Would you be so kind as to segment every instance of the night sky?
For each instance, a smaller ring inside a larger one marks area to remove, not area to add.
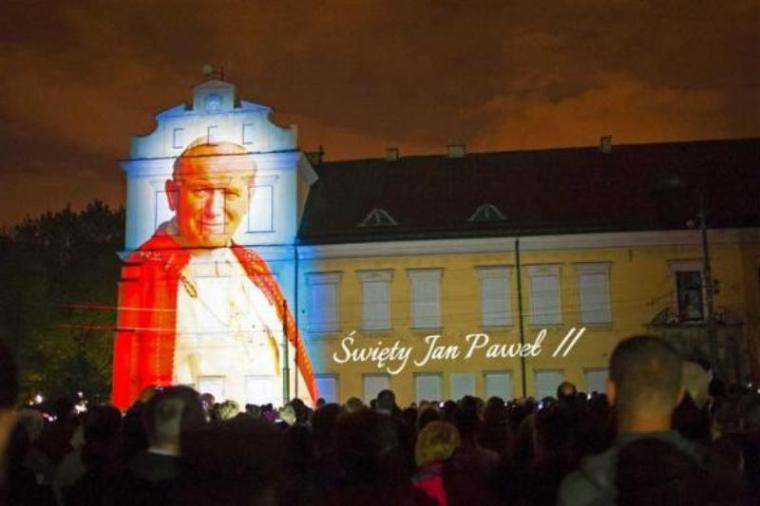
[[[615,143],[751,137],[760,135],[760,1],[674,1],[561,0],[551,1],[264,1],[5,1],[0,6],[0,182],[0,224],[9,225],[26,216],[71,203],[76,209],[95,197],[115,205],[123,202],[124,176],[115,161],[127,156],[130,136],[152,131],[154,113],[190,99],[192,86],[203,80],[202,64],[224,65],[226,80],[237,84],[240,97],[273,107],[278,124],[298,123],[301,149],[313,150],[322,143],[328,160],[384,156],[386,146],[399,146],[402,155],[443,152],[447,143],[463,142],[476,151],[594,145],[602,134],[611,134]]]

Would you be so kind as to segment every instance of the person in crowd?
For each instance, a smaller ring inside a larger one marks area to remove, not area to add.
[[[396,402],[395,393],[391,390],[386,389],[379,392],[377,396],[375,409],[379,413],[391,416],[395,415],[398,409]]]
[[[495,503],[497,496],[497,486],[503,471],[499,467],[501,460],[499,455],[494,451],[483,447],[479,444],[478,439],[482,424],[479,414],[480,407],[477,399],[468,395],[462,398],[454,414],[454,423],[460,435],[461,443],[444,467],[444,479],[450,504],[454,505],[458,504],[477,503],[483,505]]]
[[[225,420],[229,420],[235,417],[240,413],[240,409],[238,403],[233,400],[226,400],[219,404],[219,419],[223,421]]]
[[[640,438],[620,448],[614,482],[617,489],[616,504],[620,506],[654,506],[663,505],[706,506],[710,504],[707,475],[705,469],[698,464],[691,455],[687,454],[665,440],[653,438]]]
[[[184,432],[182,436],[180,463],[179,492],[173,495],[174,503],[189,506],[223,505],[228,506],[275,506],[277,502],[276,490],[281,473],[281,457],[284,453],[284,434],[269,423],[241,416],[220,423],[204,425],[197,429]]]
[[[707,372],[702,365],[694,361],[686,360],[683,363],[683,381],[686,392],[691,398],[699,410],[703,409],[709,401],[709,378]]]
[[[19,387],[15,363],[10,353],[0,340],[0,457],[4,455],[6,446],[10,435],[16,423],[16,405]],[[3,466],[5,460],[0,458],[0,488],[3,483]]]
[[[246,415],[254,419],[262,419],[262,410],[261,406],[249,403],[245,407],[245,411]]]
[[[164,390],[150,400],[146,406],[144,420],[150,446],[129,464],[130,471],[138,478],[150,482],[156,482],[177,477],[177,460],[181,452],[181,436],[183,432],[196,429],[203,426],[206,421],[198,393],[189,387],[177,386]]]
[[[440,415],[437,409],[432,405],[428,405],[421,409],[418,416],[417,425],[417,432],[419,433],[431,422],[440,420]]]
[[[11,431],[7,444],[6,453],[3,459],[4,475],[6,490],[0,483],[0,505],[19,506],[54,506],[57,502],[56,497],[51,487],[45,484],[39,484],[34,473],[24,465],[24,458],[30,448],[30,440],[27,432],[20,424],[16,424]]]
[[[17,423],[16,403],[19,392],[19,386],[16,366],[12,356],[0,339],[0,506],[46,506],[55,504],[55,498],[49,488],[38,486],[33,472],[23,465],[23,460],[29,449],[30,443],[29,435],[22,425]]]
[[[295,424],[306,425],[310,424],[310,419],[313,412],[303,401],[303,400],[297,397],[292,399],[289,403],[293,408],[295,415]]]
[[[198,393],[186,386],[176,386],[165,389],[151,398],[145,406],[143,420],[149,442],[148,448],[138,453],[128,464],[119,481],[114,488],[113,504],[136,506],[141,505],[171,503],[177,496],[177,479],[179,475],[179,459],[182,452],[182,435],[189,431],[198,429],[206,425],[206,417]]]
[[[206,393],[201,394],[200,399],[205,412],[209,417],[209,414],[216,402],[214,395],[210,393],[206,392]]]
[[[339,480],[342,473],[336,455],[336,433],[337,421],[344,411],[338,404],[331,403],[319,408],[314,412],[311,422],[311,449],[301,449],[302,462],[308,458],[312,464],[308,466],[300,465],[292,465],[296,472],[287,471],[281,481],[281,485],[278,496],[281,504],[295,506],[307,506],[318,504],[320,500],[333,494],[337,489]],[[306,425],[297,425],[291,429],[296,429],[292,434],[289,428],[285,437],[290,438],[295,434],[300,442],[305,438]],[[298,446],[289,446],[293,448]]]
[[[431,421],[419,434],[415,448],[415,459],[418,469],[412,480],[415,486],[434,499],[439,506],[448,506],[448,498],[444,487],[443,468],[444,462],[449,459],[461,442],[458,430],[452,425],[446,422]]]
[[[497,453],[502,459],[508,457],[509,445],[508,412],[504,401],[498,397],[490,397],[486,403],[483,415],[483,421],[481,430],[479,436],[479,442],[483,447],[491,450]]]
[[[329,506],[356,505],[371,506],[392,504],[401,506],[424,505],[435,505],[435,500],[412,485],[405,468],[405,455],[400,447],[396,425],[391,417],[381,414],[374,410],[362,410],[340,417],[337,424],[336,455],[341,468],[341,479],[335,491],[323,499],[319,504]]]
[[[121,429],[122,417],[118,409],[109,405],[99,405],[88,410],[84,416],[83,426],[84,443],[83,447],[67,455],[58,467],[54,483],[60,495],[62,503],[66,505],[93,504],[99,501],[113,486],[112,481],[117,477],[119,470],[119,451],[121,447]]]
[[[144,409],[149,400],[157,393],[157,389],[153,386],[147,386],[140,394],[137,400],[125,413],[122,423],[122,450],[121,454],[122,464],[125,465],[129,462],[140,452],[148,448],[149,443],[143,420]]]
[[[600,453],[610,447],[613,441],[615,434],[615,427],[610,404],[607,395],[603,393],[597,393],[589,398],[582,416],[579,420],[578,449],[579,455],[584,455]]]
[[[29,447],[23,458],[23,465],[35,474],[37,483],[43,483],[48,485],[52,484],[56,469],[49,457],[37,447],[37,442],[45,425],[45,420],[39,409],[24,408],[19,410],[18,415],[18,424],[24,428],[29,439]]]
[[[318,497],[319,486],[314,479],[314,468],[316,464],[315,446],[312,432],[307,424],[296,423],[284,431],[283,467],[280,474],[282,485],[277,493],[280,503],[295,505],[306,505],[314,502]]]
[[[587,457],[580,463],[580,468],[565,478],[559,491],[558,505],[615,504],[618,491],[615,482],[618,452],[627,444],[638,439],[653,438],[666,442],[696,461],[700,458],[695,446],[670,429],[672,413],[683,395],[682,367],[680,358],[670,345],[657,337],[642,335],[628,338],[619,343],[614,350],[610,359],[610,374],[607,393],[616,411],[618,435],[612,447],[603,453]]]
[[[278,410],[279,417],[277,421],[277,425],[284,430],[288,429],[296,424],[296,413],[294,408],[292,404],[287,404]]]
[[[344,409],[347,413],[351,413],[359,411],[367,408],[364,404],[359,398],[355,397],[349,397],[344,405]]]
[[[564,381],[558,385],[557,390],[557,397],[556,397],[558,401],[565,401],[574,402],[577,394],[576,386],[572,382]]]
[[[58,466],[66,455],[75,450],[73,442],[78,428],[81,432],[80,422],[75,408],[77,400],[73,395],[61,397],[55,400],[53,407],[53,413],[54,419],[53,423],[46,425],[41,434],[37,442],[37,446],[50,458],[54,466]]]
[[[418,430],[417,431],[419,416],[419,412],[416,406],[411,405],[401,410],[400,418],[403,423],[404,427],[410,431],[413,438],[417,436]]]
[[[579,416],[570,402],[558,401],[540,410],[533,417],[533,429],[531,461],[527,468],[513,470],[516,475],[513,486],[516,497],[511,498],[513,503],[536,506],[552,506],[556,504],[557,491],[564,477],[577,466],[578,456],[577,446],[579,429],[578,424]]]
[[[722,430],[722,434],[712,443],[711,449],[714,459],[712,467],[720,476],[717,481],[729,482],[733,476],[724,477],[727,468],[738,472],[741,476],[741,483],[732,485],[733,490],[740,488],[746,492],[748,504],[760,504],[760,395],[753,392],[746,392],[734,403],[726,402],[722,406],[735,405],[737,422],[733,426],[733,430]]]
[[[478,404],[476,398],[468,395],[462,398],[455,419],[455,424],[461,437],[461,444],[457,451],[456,458],[458,463],[468,468],[473,472],[481,476],[487,476],[495,469],[500,459],[498,454],[494,451],[483,447],[479,444],[478,439],[482,423],[478,413]]]

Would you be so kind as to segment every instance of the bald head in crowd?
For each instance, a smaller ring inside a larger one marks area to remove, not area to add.
[[[683,393],[682,362],[675,350],[666,342],[654,336],[640,335],[625,339],[614,349],[610,362],[610,377],[608,387],[608,394],[617,411],[619,428],[623,430],[640,431],[669,430],[671,413],[677,405]]]

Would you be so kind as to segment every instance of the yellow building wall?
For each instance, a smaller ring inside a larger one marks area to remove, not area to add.
[[[481,253],[326,259],[305,264],[305,272],[342,272],[339,293],[339,331],[325,334],[309,334],[309,346],[317,374],[337,375],[341,401],[353,396],[364,398],[362,374],[385,373],[371,362],[336,364],[331,357],[342,354],[341,339],[354,330],[355,346],[390,345],[398,339],[403,346],[415,346],[413,356],[422,357],[426,349],[425,336],[440,333],[439,345],[458,345],[466,352],[465,335],[484,331],[494,343],[519,343],[518,298],[514,251],[501,253]],[[647,325],[663,309],[676,306],[676,285],[670,262],[678,261],[701,261],[701,246],[684,245],[575,249],[569,250],[521,251],[521,262],[525,342],[532,342],[543,326],[531,325],[531,299],[528,266],[543,264],[559,265],[562,324],[548,327],[540,356],[526,358],[526,394],[535,395],[535,370],[561,368],[566,379],[584,390],[584,369],[606,368],[613,347],[626,336],[647,332]],[[715,297],[715,306],[729,308],[747,321],[758,321],[757,244],[737,244],[715,244],[711,246],[713,276],[720,280],[720,291]],[[514,396],[521,397],[522,389],[520,358],[487,359],[482,352],[467,360],[432,361],[422,367],[415,367],[411,358],[403,372],[390,377],[390,385],[402,405],[415,400],[415,373],[440,373],[442,377],[442,396],[449,399],[451,374],[458,372],[474,373],[476,395],[485,396],[484,371],[511,371]],[[611,323],[602,325],[586,325],[586,331],[567,357],[552,357],[553,351],[570,329],[584,327],[580,320],[576,263],[610,262]],[[480,287],[476,268],[483,266],[508,266],[512,268],[510,279],[512,325],[508,327],[485,328],[481,326]],[[441,291],[441,329],[411,329],[411,286],[407,269],[442,268]],[[358,271],[391,270],[393,274],[390,291],[392,329],[385,331],[362,331],[361,326],[362,289]]]

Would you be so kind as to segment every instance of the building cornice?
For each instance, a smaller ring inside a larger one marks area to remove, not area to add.
[[[499,253],[514,251],[517,236],[509,237],[378,242],[317,245],[298,245],[299,258],[303,260],[316,260],[320,259],[407,256],[444,254]],[[701,235],[699,230],[664,230],[657,231],[621,232],[577,234],[565,234],[519,237],[521,251],[577,250],[677,246],[701,246]],[[710,244],[737,244],[751,242],[760,242],[760,228],[749,229],[715,229],[709,231]]]

